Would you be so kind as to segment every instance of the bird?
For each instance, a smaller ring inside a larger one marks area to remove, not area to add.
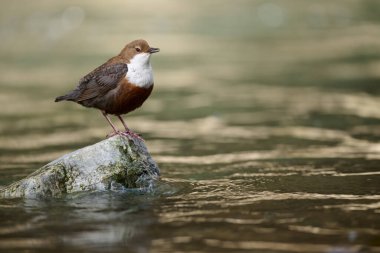
[[[121,115],[126,114],[140,107],[150,95],[154,85],[153,72],[150,60],[152,54],[160,51],[159,48],[150,47],[147,41],[142,39],[138,39],[129,43],[123,48],[119,54],[113,57],[81,78],[77,87],[65,95],[56,97],[55,102],[66,101],[72,101],[86,107],[99,109],[114,131],[106,137],[110,137],[116,134],[130,136],[142,139],[139,135],[130,130]],[[116,115],[125,128],[125,132],[119,131],[112,122],[108,115]]]

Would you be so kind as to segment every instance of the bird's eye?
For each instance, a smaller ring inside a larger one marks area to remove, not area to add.
[[[138,53],[139,51],[140,53],[141,49],[137,47],[135,48]]]

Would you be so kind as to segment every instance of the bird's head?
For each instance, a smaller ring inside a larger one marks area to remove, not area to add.
[[[137,40],[135,40],[127,44],[120,53],[119,55],[123,58],[129,61],[130,61],[135,58],[137,61],[137,59],[143,63],[149,63],[149,61],[151,54],[155,53],[160,51],[159,48],[154,48],[149,46],[149,45],[145,40],[141,39]]]

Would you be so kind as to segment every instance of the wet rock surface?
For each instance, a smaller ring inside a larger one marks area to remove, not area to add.
[[[130,139],[126,137],[115,136],[90,146],[85,147],[63,156],[47,164],[25,178],[10,185],[4,188],[0,189],[0,197],[6,198],[25,197],[58,197],[64,194],[83,191],[134,188],[148,187],[159,178],[159,169],[157,165],[150,155],[143,141],[136,139]]]

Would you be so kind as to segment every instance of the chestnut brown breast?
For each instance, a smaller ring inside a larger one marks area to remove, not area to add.
[[[106,113],[118,115],[125,114],[134,110],[141,106],[144,102],[151,94],[153,88],[153,84],[148,88],[142,88],[134,85],[130,83],[124,78],[119,85],[117,90],[113,96],[112,103],[108,103],[108,105],[105,109]]]

